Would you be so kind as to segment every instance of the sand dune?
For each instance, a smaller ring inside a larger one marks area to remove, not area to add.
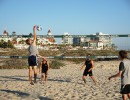
[[[120,88],[120,78],[114,79],[110,81],[108,80],[108,76],[109,76],[117,72],[118,70],[119,61],[103,61],[99,62],[95,62],[95,67],[93,70],[94,75],[99,84],[95,85],[89,77],[87,77],[87,82],[85,85],[81,79],[83,71],[79,71],[82,64],[77,64],[70,62],[63,62],[67,64],[66,65],[60,69],[50,69],[49,73],[48,82],[47,82],[43,84],[40,83],[40,73],[38,76],[38,82],[34,85],[30,85],[28,81],[28,70],[26,69],[6,69],[0,70],[0,100],[121,100],[121,96],[119,92]]]

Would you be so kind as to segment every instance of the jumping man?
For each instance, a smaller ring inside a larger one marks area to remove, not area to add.
[[[38,50],[36,44],[36,26],[34,26],[33,29],[33,33],[34,35],[33,40],[29,38],[29,39],[26,40],[26,42],[29,46],[28,50],[29,52],[28,62],[29,66],[29,81],[31,85],[34,85],[35,82],[36,84],[37,72],[37,64],[36,57],[43,57],[38,54]],[[32,72],[34,69],[34,82],[33,84],[32,78]]]

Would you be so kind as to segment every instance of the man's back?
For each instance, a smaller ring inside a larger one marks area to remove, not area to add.
[[[38,53],[37,46],[32,44],[31,44],[28,49],[29,53],[29,56],[34,55],[35,57]]]
[[[124,71],[122,81],[123,84],[130,84],[130,60],[129,59],[125,59],[123,60],[124,66]]]

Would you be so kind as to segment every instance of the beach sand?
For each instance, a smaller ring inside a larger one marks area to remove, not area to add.
[[[118,61],[102,61],[94,62],[95,66],[93,70],[93,73],[98,83],[99,84],[95,85],[88,75],[87,79],[86,77],[87,82],[85,85],[82,80],[82,75],[83,71],[84,70],[80,71],[80,67],[81,67],[83,63],[79,64],[76,64],[72,62],[63,61],[67,65],[58,69],[50,69],[49,71],[48,80],[46,83],[42,84],[40,82],[40,74],[38,74],[38,76],[37,83],[33,85],[30,85],[28,79],[28,69],[1,69],[0,72],[0,100],[121,100],[121,94],[119,93],[120,89],[120,78],[113,79],[109,82],[108,77],[118,72],[118,66],[120,62]]]

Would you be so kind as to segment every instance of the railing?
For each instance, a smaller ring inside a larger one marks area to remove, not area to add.
[[[48,56],[45,58],[52,59],[73,59],[71,58],[76,59],[84,59],[89,57],[87,56]],[[26,59],[29,57],[27,56],[0,56],[0,59]],[[90,58],[95,59],[118,59],[118,56],[90,56]]]

